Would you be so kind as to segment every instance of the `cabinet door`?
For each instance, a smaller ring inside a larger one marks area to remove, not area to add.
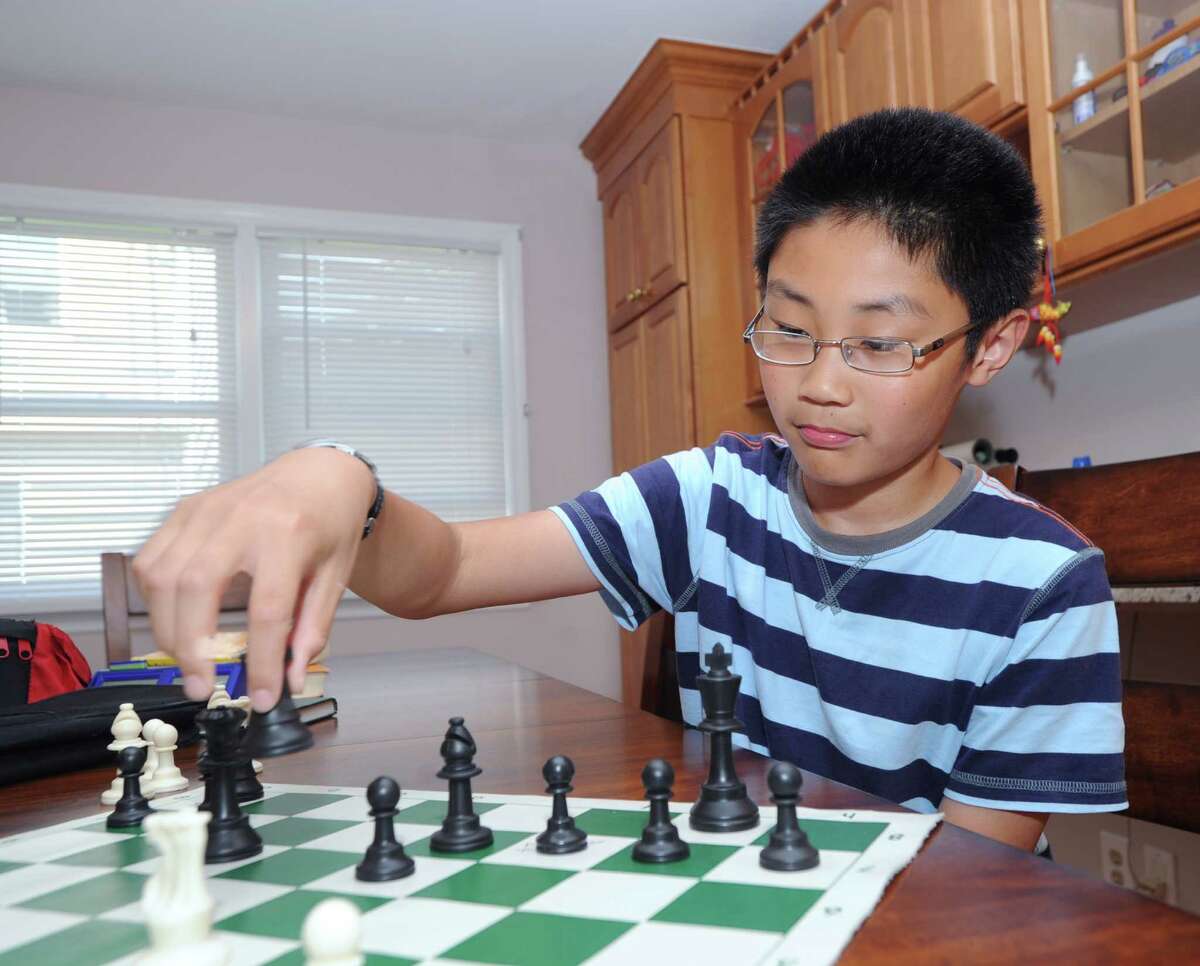
[[[647,461],[649,449],[647,438],[645,385],[646,381],[646,345],[644,337],[645,319],[640,319],[608,337],[610,341],[609,359],[610,397],[614,475],[631,469]]]
[[[916,15],[923,19],[919,33],[929,48],[925,51],[931,67],[932,105],[935,109],[956,112],[977,123],[986,124],[1012,113],[1024,103],[1016,0],[920,0]]]
[[[637,301],[643,309],[665,295],[687,279],[684,212],[679,119],[673,116],[670,121],[644,150],[637,163],[639,168],[638,213],[641,249],[641,277],[638,283],[643,294]]]
[[[690,331],[686,289],[682,288],[647,312],[639,323],[644,325],[645,360],[645,405],[648,453],[646,458],[650,459],[691,447],[695,442]]]
[[[615,330],[634,317],[643,307],[634,300],[634,292],[641,284],[641,276],[638,205],[639,183],[639,167],[636,162],[611,185],[602,198],[607,299],[609,328]]]
[[[829,33],[832,98],[832,113],[837,124],[879,109],[914,103],[910,92],[911,68],[905,3],[900,0],[850,0],[832,19]]]

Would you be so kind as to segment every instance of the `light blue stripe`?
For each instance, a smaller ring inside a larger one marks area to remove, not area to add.
[[[1010,652],[1009,663],[1016,663],[1031,658],[1050,660],[1059,660],[1089,656],[1094,654],[1119,652],[1119,640],[1115,604],[1111,600],[1090,604],[1078,605],[1039,621],[1028,622],[1019,628]]]
[[[585,563],[609,595],[605,602],[620,626],[629,631],[636,630],[637,625],[632,610],[621,594],[617,592],[594,561],[589,547],[584,541],[567,515],[556,505],[547,508],[563,523],[576,545]],[[612,608],[614,604],[620,608],[620,613]]]
[[[916,797],[900,803],[903,806],[925,814],[934,813],[938,811],[937,807],[927,799],[922,797]]]
[[[1120,811],[1129,808],[1128,801],[1117,804],[1089,804],[1042,802],[1006,801],[965,795],[947,788],[944,793],[945,798],[952,799],[960,803],[987,808],[1048,813],[1092,813]]]
[[[641,590],[665,610],[671,610],[671,597],[662,571],[661,560],[653,519],[642,494],[632,476],[625,473],[602,482],[594,491],[601,496],[619,527],[636,572],[634,576]]]
[[[1039,754],[1052,753],[1076,755],[1085,749],[1088,754],[1120,754],[1124,746],[1124,731],[1120,702],[1080,702],[1066,705],[1035,705],[1021,708],[975,705],[964,741],[971,749],[1022,754]]]

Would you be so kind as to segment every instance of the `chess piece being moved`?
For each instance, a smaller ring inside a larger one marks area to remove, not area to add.
[[[287,663],[290,658],[290,651],[285,660],[285,671],[280,698],[275,707],[263,714],[252,714],[248,728],[245,743],[247,753],[253,757],[267,758],[285,755],[310,748],[314,742],[311,732],[300,719],[292,699],[286,678]]]
[[[145,743],[141,737],[142,723],[135,711],[132,703],[122,703],[110,729],[113,739],[107,746],[108,750],[119,753],[123,748]],[[109,788],[100,795],[101,804],[114,806],[123,795],[124,785],[119,768],[116,776]]]
[[[430,837],[430,849],[439,852],[457,853],[477,850],[493,844],[493,835],[490,829],[483,827],[473,809],[470,780],[483,772],[473,762],[477,747],[461,717],[450,718],[448,729],[440,749],[444,764],[435,777],[449,781],[449,797],[447,814],[440,829]]]
[[[684,860],[690,856],[689,845],[680,839],[678,830],[671,820],[668,804],[674,779],[674,773],[670,764],[662,759],[653,759],[644,767],[641,778],[650,804],[649,820],[642,833],[640,841],[633,846],[632,857],[635,861],[649,863],[665,863]]]
[[[160,720],[152,732],[153,736],[148,751],[157,760],[149,780],[151,792],[156,795],[166,794],[183,790],[188,787],[188,781],[174,761],[174,753],[177,749],[178,731],[174,726]],[[146,794],[146,783],[143,779],[143,794]]]
[[[362,966],[365,960],[361,950],[362,935],[361,912],[355,904],[342,897],[333,897],[321,901],[310,910],[303,923],[301,939],[305,958],[305,966]]]
[[[231,701],[232,705],[241,709],[247,713],[247,718],[243,728],[243,732],[248,727],[250,719],[252,715],[251,700],[248,695],[244,695]],[[252,758],[250,760],[253,771],[257,775],[262,773],[263,769],[263,764],[256,759]]]
[[[796,812],[802,781],[801,770],[792,763],[780,762],[773,765],[768,774],[768,785],[777,808],[777,822],[770,835],[769,841],[760,854],[761,867],[777,871],[798,871],[813,868],[819,864],[819,853],[811,844],[806,834],[799,824]]]
[[[127,746],[118,752],[123,788],[123,795],[117,802],[114,810],[106,819],[106,826],[111,829],[129,828],[141,825],[143,819],[154,812],[140,789],[140,775],[146,759],[147,749],[145,744]]]
[[[700,797],[691,809],[689,821],[692,828],[709,832],[730,832],[754,828],[759,822],[758,806],[749,798],[745,785],[737,777],[733,758],[732,735],[746,726],[733,715],[742,676],[730,672],[732,655],[718,642],[713,647],[707,659],[708,671],[697,676],[696,682],[701,695],[705,716],[698,729],[709,735],[710,753],[710,769],[708,778],[701,787]]]
[[[363,859],[356,867],[356,879],[374,882],[395,880],[412,874],[415,868],[414,860],[405,854],[402,844],[395,839],[394,822],[401,790],[393,778],[381,776],[370,783],[366,795],[371,808],[369,813],[375,822],[374,839],[367,849]]]
[[[191,808],[152,814],[143,824],[146,836],[162,855],[158,869],[148,880],[142,894],[142,910],[152,949],[136,961],[137,966],[225,966],[231,961],[232,950],[225,940],[212,934],[214,901],[208,891],[203,871],[203,857],[210,814]]]
[[[553,795],[552,813],[545,830],[536,839],[536,851],[547,854],[566,854],[576,852],[586,848],[587,832],[578,828],[568,812],[566,797],[573,789],[571,785],[575,770],[572,760],[565,756],[559,755],[551,758],[544,765],[543,776],[547,784],[547,792]]]
[[[207,750],[205,799],[200,808],[211,812],[205,856],[205,863],[229,862],[259,854],[262,850],[262,839],[250,825],[248,816],[241,812],[235,793],[235,770],[240,758],[240,725],[246,714],[238,708],[226,706],[202,711],[195,718],[205,735]]]

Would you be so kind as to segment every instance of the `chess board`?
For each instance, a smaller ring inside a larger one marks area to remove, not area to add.
[[[629,855],[647,817],[647,802],[571,798],[571,812],[590,836],[586,850],[563,856],[541,855],[533,845],[550,812],[548,797],[475,793],[476,810],[495,836],[493,847],[463,855],[431,854],[427,841],[446,811],[446,793],[403,791],[395,832],[417,864],[412,877],[385,883],[358,882],[353,871],[374,832],[362,788],[266,784],[264,800],[244,806],[264,841],[264,853],[249,860],[204,867],[215,906],[215,929],[229,939],[237,966],[303,966],[299,938],[304,917],[317,902],[332,895],[344,896],[361,908],[366,964],[471,963],[558,966],[625,964],[816,964],[833,962],[874,908],[889,880],[910,862],[941,816],[906,813],[798,810],[800,822],[821,854],[818,868],[785,874],[759,868],[758,854],[774,821],[773,809],[764,807],[759,828],[741,833],[697,833],[687,827],[687,803],[671,803],[682,838],[692,846],[689,860],[658,866],[635,863]],[[0,840],[0,966],[131,964],[148,944],[140,904],[144,884],[160,860],[141,830],[109,832],[98,814]],[[198,803],[201,789],[155,800],[157,809]]]

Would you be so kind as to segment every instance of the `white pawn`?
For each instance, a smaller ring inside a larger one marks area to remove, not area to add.
[[[212,709],[229,705],[232,701],[231,697],[226,689],[222,686],[218,686],[214,690],[207,703],[207,709]]]
[[[107,746],[108,750],[118,752],[127,746],[142,746],[147,743],[139,736],[142,730],[142,723],[135,711],[132,703],[122,703],[110,729],[113,739]],[[117,776],[108,788],[100,796],[101,803],[110,806],[115,805],[124,793],[124,782],[117,768]]]
[[[184,790],[188,787],[188,781],[174,761],[173,752],[177,749],[178,731],[173,725],[160,721],[152,736],[152,752],[157,762],[152,775],[152,792],[157,795]]]
[[[358,907],[348,900],[340,897],[334,897],[322,901],[313,907],[304,920],[301,937],[305,956],[305,966],[363,966],[365,960],[361,950],[361,913]]]
[[[246,712],[246,717],[242,723],[242,729],[247,728],[252,714],[251,699],[248,695],[244,695],[231,701],[232,706],[240,708]],[[255,774],[261,774],[263,770],[263,766],[261,762],[256,759],[251,759],[251,763]]]
[[[144,797],[153,798],[156,793],[156,789],[153,779],[158,763],[158,757],[155,751],[154,740],[154,731],[165,723],[161,719],[153,718],[146,722],[142,727],[141,736],[148,746],[148,752],[140,777],[140,788]]]

